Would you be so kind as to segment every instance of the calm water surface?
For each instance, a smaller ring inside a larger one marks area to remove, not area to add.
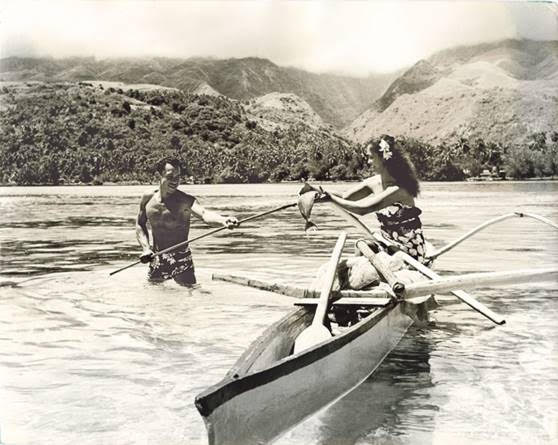
[[[320,231],[310,237],[304,234],[302,220],[294,208],[251,222],[238,230],[201,240],[192,246],[201,287],[191,292],[170,283],[158,286],[146,284],[143,264],[109,278],[107,273],[137,259],[138,250],[133,227],[140,197],[150,186],[104,187],[0,187],[0,281],[18,281],[19,287],[0,286],[0,442],[7,445],[34,444],[206,444],[205,427],[192,402],[197,392],[218,381],[258,333],[291,309],[291,298],[209,280],[211,271],[222,271],[287,283],[307,284],[333,247],[340,229],[350,230],[350,241],[359,235],[325,205],[313,209]],[[473,293],[480,301],[506,317],[508,324],[499,328],[447,295],[441,297],[442,306],[433,314],[434,322],[428,329],[412,329],[373,377],[338,402],[304,422],[279,440],[278,444],[545,444],[558,443],[558,282],[479,289]],[[420,200],[427,237],[438,247],[488,219],[517,210],[534,213],[558,221],[558,183],[551,182],[424,184]],[[441,257],[436,264],[437,272],[446,274],[554,266],[558,257],[558,235],[554,229],[532,220],[514,218],[489,228]],[[299,184],[262,185],[182,186],[209,208],[243,218],[294,201]],[[192,237],[209,229],[200,222],[194,221]],[[347,185],[337,184],[329,187],[340,191]],[[376,228],[373,216],[366,219]]]

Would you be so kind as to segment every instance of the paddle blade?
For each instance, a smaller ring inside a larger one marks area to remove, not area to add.
[[[294,349],[294,353],[296,354],[312,347],[323,341],[330,339],[332,335],[328,329],[324,325],[313,324],[304,330],[297,338],[295,342]]]

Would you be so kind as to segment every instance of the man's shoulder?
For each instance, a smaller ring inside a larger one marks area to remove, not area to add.
[[[153,196],[157,193],[156,189],[155,191],[149,192],[143,194],[141,200],[142,203],[146,203],[150,201]]]
[[[191,207],[196,199],[195,197],[189,194],[179,190],[177,190],[177,197],[180,201],[180,202],[185,204]]]
[[[145,192],[143,195],[143,197],[148,197],[150,198],[154,196],[158,191],[158,189],[153,190],[148,192]]]

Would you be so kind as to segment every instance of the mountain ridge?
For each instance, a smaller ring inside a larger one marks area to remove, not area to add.
[[[412,138],[434,144],[459,140],[481,138],[486,141],[500,144],[523,143],[534,133],[544,133],[549,136],[557,129],[558,117],[558,41],[543,42],[507,40],[498,43],[482,44],[444,50],[418,62],[390,85],[380,99],[341,132],[347,137],[359,143],[383,133]]]
[[[82,81],[93,80],[116,81],[127,83],[151,83],[169,87],[174,87],[186,92],[194,92],[203,82],[219,94],[238,100],[247,100],[273,93],[293,93],[308,103],[323,120],[337,128],[346,126],[374,102],[398,73],[372,74],[363,78],[330,74],[318,74],[291,67],[282,67],[267,59],[255,57],[220,59],[197,57],[187,59],[171,58],[138,58],[98,59],[90,57],[77,57],[64,59],[8,57],[0,60],[0,81]]]

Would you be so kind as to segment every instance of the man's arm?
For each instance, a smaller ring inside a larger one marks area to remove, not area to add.
[[[147,227],[147,219],[146,206],[149,201],[153,195],[151,194],[146,194],[141,199],[139,212],[136,219],[136,224],[135,229],[136,233],[136,237],[143,251],[139,258],[143,262],[147,262],[151,260],[153,253],[154,253],[149,244],[149,233]]]
[[[209,225],[214,226],[224,226],[230,229],[234,228],[238,225],[238,221],[236,217],[229,216],[225,217],[213,211],[208,210],[203,207],[197,200],[194,200],[191,209],[192,213]]]

